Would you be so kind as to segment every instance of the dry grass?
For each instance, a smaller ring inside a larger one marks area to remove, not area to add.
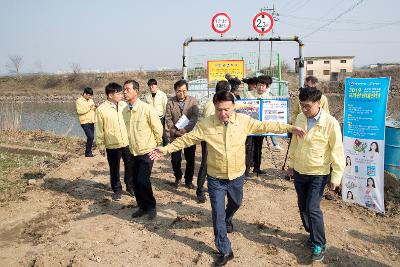
[[[11,105],[5,105],[1,103],[0,104],[0,130],[18,130],[21,128],[22,108],[22,104],[18,103],[11,103]]]
[[[6,201],[15,200],[21,197],[21,194],[29,188],[28,180],[34,179],[35,180],[44,177],[48,171],[54,169],[68,158],[57,158],[45,156],[40,156],[29,154],[28,150],[21,149],[21,153],[13,153],[0,151],[0,203]],[[73,137],[64,137],[42,131],[23,131],[5,130],[0,132],[0,144],[5,144],[19,146],[22,148],[30,147],[78,154],[82,154],[84,149],[84,140]]]
[[[58,151],[62,152],[75,153],[80,153],[83,151],[85,142],[82,138],[76,137],[69,137],[58,135],[56,134],[38,130],[36,131],[22,131],[8,130],[0,131],[0,143],[5,144],[14,145],[23,147],[38,148]]]
[[[56,159],[51,159],[47,157],[34,156],[30,155],[23,155],[4,152],[0,151],[0,202],[15,200],[19,198],[21,194],[27,190],[27,184],[28,180],[42,178],[48,170],[56,165]]]
[[[160,89],[170,94],[173,92],[173,83],[181,78],[181,73],[177,71],[158,71],[156,72],[129,72],[107,73],[84,73],[72,75],[39,75],[23,76],[17,80],[11,77],[0,77],[0,91],[2,92],[0,99],[19,99],[23,100],[27,97],[43,98],[45,100],[74,99],[81,92],[83,88],[88,86],[94,88],[94,95],[104,95],[104,89],[107,84],[111,82],[116,82],[121,84],[128,79],[134,79],[139,82],[141,91],[147,90],[147,80],[154,77],[158,82]]]

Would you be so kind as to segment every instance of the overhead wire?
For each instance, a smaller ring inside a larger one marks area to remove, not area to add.
[[[308,4],[310,0],[305,0],[305,2],[299,1],[295,2],[295,6],[294,4],[288,11],[290,13],[292,13],[299,10],[307,4]]]
[[[302,39],[304,39],[318,32],[324,28],[328,26],[336,21],[341,17],[353,10],[358,6],[364,2],[364,0],[359,0],[358,2],[353,5],[349,8],[342,12],[334,18],[330,20],[326,23],[322,25],[313,31],[303,36],[302,35]]]
[[[388,27],[400,24],[400,21],[393,21],[391,22],[382,23],[368,24],[358,24],[365,27],[351,28],[337,28],[339,27],[321,29],[320,31],[341,32],[355,32],[368,31],[385,28]],[[310,27],[310,25],[306,24],[296,23],[284,21],[282,21],[279,23],[295,28],[303,27],[304,28]]]
[[[347,24],[353,24],[368,25],[385,24],[389,24],[398,21],[376,21],[372,22],[368,21],[368,22],[360,20],[349,19],[345,19],[343,20],[337,21],[334,23]],[[321,18],[309,17],[305,17],[290,15],[280,13],[280,16],[290,18],[288,19],[301,20],[320,21],[321,21]]]

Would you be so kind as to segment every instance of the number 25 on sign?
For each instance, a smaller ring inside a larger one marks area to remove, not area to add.
[[[212,28],[216,33],[221,34],[221,38],[222,37],[224,33],[228,31],[231,27],[231,20],[228,14],[226,13],[221,12],[214,15],[211,21],[211,24]]]

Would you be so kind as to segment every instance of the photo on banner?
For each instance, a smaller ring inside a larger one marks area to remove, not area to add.
[[[385,77],[383,78],[346,78],[345,86],[343,143],[344,147],[346,163],[342,183],[342,197],[344,201],[358,204],[384,214],[384,160],[385,138],[385,124],[387,99],[390,82],[390,78]]]

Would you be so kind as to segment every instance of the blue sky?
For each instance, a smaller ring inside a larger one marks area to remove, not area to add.
[[[0,73],[8,73],[6,66],[9,55],[19,55],[23,57],[22,72],[34,72],[42,70],[48,72],[71,71],[71,64],[78,63],[83,70],[113,71],[125,70],[173,68],[180,69],[182,60],[182,43],[189,36],[218,38],[217,34],[213,32],[210,25],[212,16],[218,12],[227,12],[232,20],[232,27],[225,37],[254,37],[258,36],[251,26],[253,16],[263,7],[275,7],[280,16],[274,27],[274,36],[289,37],[295,35],[306,36],[355,5],[360,0],[304,0],[292,1],[288,0],[264,1],[247,0],[240,1],[214,0],[184,1],[172,0],[168,1],[100,0],[71,0],[67,1],[55,0],[0,0],[1,5],[0,14]],[[351,11],[339,18],[335,22],[304,39],[306,56],[353,55],[357,66],[380,62],[400,62],[400,19],[397,14],[400,9],[400,1],[390,0],[365,0]],[[196,55],[258,51],[258,43],[222,43],[202,44],[196,43],[190,45],[190,55]],[[298,55],[298,47],[295,43],[274,44],[274,52],[279,52],[288,63],[292,64],[293,58]],[[260,47],[266,56],[269,52],[269,45],[264,44]]]

